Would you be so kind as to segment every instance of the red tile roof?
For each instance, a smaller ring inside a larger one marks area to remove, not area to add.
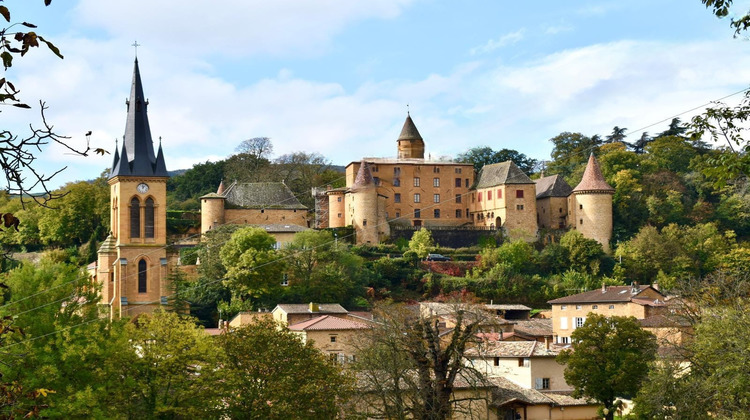
[[[289,326],[289,330],[294,331],[309,331],[332,330],[347,330],[370,329],[371,327],[363,323],[347,319],[325,315]]]
[[[606,182],[596,159],[592,153],[590,156],[581,181],[573,190],[574,193],[599,192],[602,193],[614,193],[614,189]]]
[[[639,285],[635,286],[607,286],[603,289],[598,289],[573,295],[567,296],[549,301],[550,304],[600,303],[611,302],[630,302],[644,291],[648,289],[652,289],[664,297],[658,290],[654,289],[649,285]],[[638,303],[642,304],[645,299],[641,296]]]

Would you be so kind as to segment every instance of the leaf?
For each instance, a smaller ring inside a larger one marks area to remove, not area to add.
[[[49,48],[52,52],[60,58],[62,59],[65,57],[60,53],[59,49],[50,42],[46,40],[42,37],[38,35],[38,39],[45,43]]]
[[[24,26],[31,28],[37,28],[37,26],[31,23],[25,22],[20,23]]]
[[[21,103],[16,103],[18,104],[13,104],[14,107],[22,108],[26,109],[30,109],[31,107],[29,105]]]
[[[96,153],[102,155],[106,154],[110,154],[110,152],[106,150],[101,148],[98,148],[93,151]]]
[[[13,58],[11,54],[9,52],[5,51],[0,54],[0,58],[2,58],[4,68],[7,70],[8,68],[12,66],[12,62]],[[12,89],[12,85],[9,84]]]
[[[50,5],[52,0],[44,0],[45,6],[49,6]]]
[[[6,20],[6,21],[10,22],[10,13],[7,7],[3,6],[0,6],[0,13]]]

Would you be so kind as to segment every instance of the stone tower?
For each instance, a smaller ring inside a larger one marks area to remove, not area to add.
[[[401,132],[397,140],[398,146],[398,159],[409,159],[411,158],[424,159],[425,144],[421,136],[411,118],[408,112],[407,116]]]
[[[351,189],[352,225],[356,233],[356,240],[357,244],[363,244],[367,243],[376,244],[379,242],[378,233],[378,195],[376,186],[368,163],[363,160],[360,167],[353,185]]]
[[[610,244],[613,228],[612,201],[614,190],[605,180],[596,159],[592,153],[589,158],[582,180],[573,190],[568,199],[568,208],[569,214],[568,225],[582,233],[584,237],[595,240],[601,243],[606,253],[610,253]]]
[[[225,223],[225,204],[226,198],[224,194],[225,190],[223,180],[219,186],[216,193],[211,193],[200,197],[201,203],[201,234],[205,233],[210,230],[222,225]]]
[[[133,316],[139,313],[152,311],[161,304],[165,303],[169,290],[167,286],[166,223],[166,185],[168,177],[161,142],[155,155],[147,114],[148,103],[143,93],[137,58],[134,67],[130,96],[127,102],[127,116],[122,148],[115,152],[108,182],[111,190],[110,211],[111,233],[99,249],[97,265],[97,280],[101,283],[102,303],[109,306],[111,317]]]

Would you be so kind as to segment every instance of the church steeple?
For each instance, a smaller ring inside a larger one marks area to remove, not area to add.
[[[148,102],[144,96],[137,58],[135,60],[130,96],[127,102],[127,115],[125,131],[123,142],[123,151],[113,164],[111,176],[124,175],[151,176],[168,176],[162,152],[155,156],[148,118],[147,111]]]

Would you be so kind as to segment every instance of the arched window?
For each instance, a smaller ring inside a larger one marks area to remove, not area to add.
[[[138,293],[147,293],[147,263],[145,259],[141,259],[138,263]]]
[[[131,238],[140,238],[140,203],[139,198],[135,197],[131,200],[130,207],[130,234]]]
[[[145,221],[145,238],[154,238],[154,200],[150,197],[145,200],[145,209],[144,213]]]

